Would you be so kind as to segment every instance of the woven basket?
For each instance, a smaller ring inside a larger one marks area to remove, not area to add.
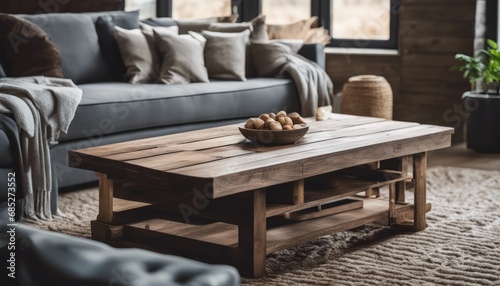
[[[392,119],[393,109],[393,95],[391,87],[384,77],[372,75],[360,75],[349,78],[347,83],[345,83],[342,92],[341,113],[348,114],[383,118],[386,119]]]

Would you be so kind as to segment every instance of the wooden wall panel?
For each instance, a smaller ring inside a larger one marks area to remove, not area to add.
[[[485,14],[484,0],[401,0],[401,12],[399,19],[399,55],[391,56],[327,54],[327,70],[335,85],[336,92],[341,91],[343,85],[350,76],[361,74],[374,74],[384,76],[393,87],[394,95],[394,118],[398,120],[416,121],[421,123],[445,125],[457,128],[454,140],[458,141],[463,139],[462,121],[451,120],[461,106],[461,95],[470,88],[468,82],[463,79],[461,73],[451,69],[458,63],[454,58],[456,53],[474,54],[475,44],[480,46],[481,36],[484,32],[481,16]]]

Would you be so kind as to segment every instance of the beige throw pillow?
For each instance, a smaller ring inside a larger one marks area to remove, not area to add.
[[[254,28],[252,23],[247,22],[245,23],[212,23],[209,27],[209,31],[222,32],[226,32],[224,33],[230,32],[234,33],[238,32],[242,32],[246,30],[250,30],[250,40],[247,44],[246,51],[245,74],[246,78],[255,76],[255,68],[252,61],[250,41],[266,41],[267,37],[266,35],[266,39],[260,39],[256,38],[257,36],[254,37]]]
[[[162,56],[157,47],[155,41],[154,34],[154,30],[161,31],[170,32],[176,35],[178,34],[178,26],[171,26],[167,27],[159,26],[151,26],[147,24],[141,23],[140,22],[140,27],[148,42],[149,47],[153,54],[153,60],[156,65],[155,64],[155,68],[159,73],[160,66],[162,62]],[[157,78],[158,80],[158,76],[157,74]]]
[[[204,48],[203,44],[189,35],[176,35],[170,32],[154,29],[154,35],[156,44],[163,58],[163,62],[160,69],[160,81],[166,84],[182,84],[194,82],[209,82],[207,70],[205,67],[203,52]]]
[[[267,30],[267,26],[265,22],[266,18],[266,16],[262,14],[249,21],[251,22],[253,26],[252,41],[258,41],[265,42],[269,39]]]
[[[131,83],[142,83],[155,82],[157,73],[158,61],[154,50],[151,50],[148,41],[140,29],[128,30],[115,26],[114,29],[115,35],[118,45],[126,70],[125,78]]]
[[[205,61],[208,72],[210,78],[229,80],[236,80],[245,81],[246,79],[245,73],[246,59],[246,48],[249,41],[250,30],[246,30],[239,33],[223,33],[207,31],[202,31],[202,35],[206,38],[206,42],[204,54],[205,56]]]
[[[267,24],[267,30],[269,38],[270,39],[306,39],[308,31],[312,28],[317,27],[318,17],[314,16],[309,19],[296,22],[291,24],[281,25],[277,25]]]
[[[198,19],[179,19],[175,20],[175,21],[179,27],[179,34],[186,34],[190,31],[201,33],[202,30],[207,30],[210,24],[219,22],[234,23],[238,20],[238,14],[233,14],[233,15],[222,17],[217,17]]]

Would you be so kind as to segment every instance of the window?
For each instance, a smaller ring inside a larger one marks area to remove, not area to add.
[[[350,0],[333,0],[332,4],[332,13],[331,34],[333,38],[356,39],[363,39],[386,40],[390,39],[390,1],[384,0],[361,0],[356,1]]]
[[[176,19],[188,19],[203,18],[225,16],[231,15],[231,0],[172,0],[172,17]]]
[[[399,11],[399,0],[320,0],[313,11],[319,16],[321,25],[329,28],[332,38],[330,46],[346,48],[383,48],[392,49],[397,48],[397,23]]]
[[[287,24],[310,18],[311,16],[311,0],[262,0],[262,14],[266,15],[266,23],[273,24]]]
[[[140,18],[143,19],[148,18],[152,18],[156,16],[156,0],[125,0],[125,10],[128,11],[140,10]]]
[[[249,21],[261,13],[267,15],[266,22],[270,24],[287,24],[306,19],[312,16],[319,16],[319,25],[329,30],[332,38],[329,46],[345,48],[372,48],[393,49],[397,48],[397,39],[398,19],[400,0],[125,0],[125,10],[141,9],[140,17],[145,18],[157,16],[190,19],[224,16],[232,14],[233,10],[238,13],[240,21]]]

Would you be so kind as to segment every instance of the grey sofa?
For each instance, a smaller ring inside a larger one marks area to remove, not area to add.
[[[182,85],[145,84],[135,85],[122,81],[123,68],[116,64],[116,54],[108,54],[102,45],[113,40],[100,33],[96,25],[101,16],[109,16],[130,26],[138,25],[137,13],[113,12],[104,13],[25,15],[23,17],[39,25],[50,37],[62,54],[62,67],[65,77],[73,80],[83,91],[82,99],[68,133],[61,136],[59,144],[51,148],[53,183],[53,209],[57,206],[55,202],[58,189],[96,181],[95,173],[82,170],[69,168],[67,164],[67,152],[71,150],[204,128],[234,123],[243,122],[246,118],[269,112],[283,109],[289,111],[299,111],[299,99],[295,84],[291,79],[259,78],[251,78],[246,82],[226,81],[213,81],[209,83],[195,83]],[[0,216],[5,216],[7,201],[7,173],[12,172],[21,173],[19,162],[19,154],[15,123],[10,116],[0,116]],[[22,229],[20,238],[25,240],[32,246],[33,239],[48,241],[60,241],[60,245],[76,249],[88,247],[95,250],[104,249],[104,254],[111,254],[111,260],[123,255],[98,244],[90,245],[84,242],[28,229]],[[325,62],[322,45],[305,45],[298,53],[324,67]],[[191,276],[189,261],[178,261],[168,258],[152,257],[163,261],[164,265],[185,265],[177,273],[181,280]],[[220,285],[232,285],[239,283],[232,268],[221,268],[225,271],[221,277],[219,270],[214,273],[222,278]],[[0,57],[0,77],[10,75],[8,63]],[[197,263],[194,268],[205,274],[213,270]],[[57,268],[53,268],[44,274],[44,268],[40,268],[34,277],[42,277]],[[142,255],[146,261],[152,254],[133,254],[140,260]],[[25,249],[30,256],[33,251],[47,252],[35,247],[37,249]],[[47,246],[56,247],[58,243],[52,243]],[[16,176],[19,187],[21,176]],[[81,275],[77,270],[72,275]],[[19,206],[16,213],[21,214]],[[72,281],[70,276],[65,282]],[[115,61],[109,60],[114,55]]]
[[[61,52],[63,72],[66,78],[72,79],[83,91],[83,97],[68,132],[60,137],[60,143],[51,149],[53,172],[57,178],[55,189],[96,181],[95,174],[84,170],[75,169],[67,167],[67,154],[69,150],[180,132],[245,121],[246,118],[276,110],[299,111],[299,99],[295,84],[291,79],[261,78],[251,78],[244,82],[238,81],[213,81],[209,83],[194,83],[182,85],[142,84],[129,84],[122,80],[124,69],[119,54],[114,53],[104,44],[113,40],[97,26],[100,17],[112,17],[116,24],[131,28],[139,27],[138,13],[118,11],[98,13],[21,15],[22,17],[39,25],[49,36]],[[323,47],[317,43],[304,46],[299,53],[325,67]],[[9,76],[9,69],[5,62],[1,62],[6,75]]]

